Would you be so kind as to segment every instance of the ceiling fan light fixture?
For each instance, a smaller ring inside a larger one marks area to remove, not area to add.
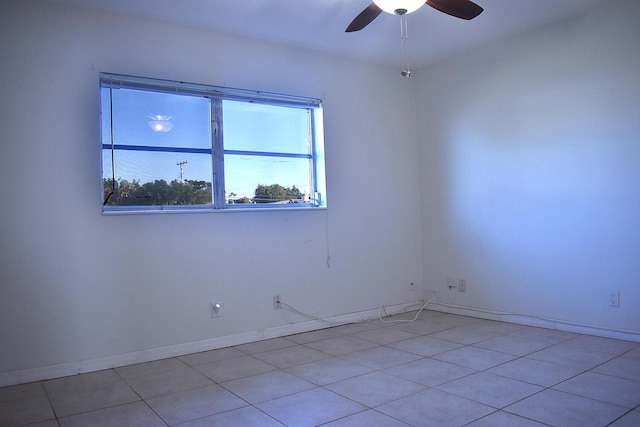
[[[403,14],[411,13],[415,11],[421,7],[425,4],[425,0],[374,0],[374,2],[379,8],[388,13],[393,14],[397,14],[396,11],[400,10],[404,11]]]

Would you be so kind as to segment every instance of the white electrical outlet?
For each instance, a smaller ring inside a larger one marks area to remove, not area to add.
[[[212,302],[211,305],[211,317],[213,318],[220,317],[221,315],[221,309],[222,307],[220,303],[216,302]]]
[[[279,295],[273,295],[273,309],[276,310],[281,309],[281,300]]]
[[[464,279],[459,279],[458,284],[458,288],[459,292],[465,292],[467,291],[466,280]]]
[[[620,291],[618,290],[611,290],[609,294],[609,306],[612,307],[616,307],[616,308],[620,307]]]

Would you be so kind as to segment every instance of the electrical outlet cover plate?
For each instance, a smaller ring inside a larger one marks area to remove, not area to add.
[[[609,306],[612,307],[616,307],[616,308],[620,307],[620,291],[618,290],[614,290],[610,292],[609,297]]]
[[[211,317],[213,318],[220,317],[221,315],[221,304],[216,302],[212,302],[211,305]]]

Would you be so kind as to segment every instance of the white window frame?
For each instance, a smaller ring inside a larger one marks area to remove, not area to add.
[[[117,89],[121,88],[164,93],[203,96],[211,99],[211,150],[182,148],[121,145],[113,139],[113,129],[107,137],[101,134],[101,178],[104,184],[104,150],[123,150],[180,152],[210,155],[212,164],[212,204],[190,205],[154,205],[112,206],[106,204],[110,194],[106,192],[102,184],[102,214],[127,213],[181,212],[211,211],[282,210],[320,208],[326,208],[327,204],[324,156],[324,144],[322,103],[320,99],[286,95],[264,92],[166,80],[107,73],[100,73],[100,89],[104,88]],[[308,154],[261,151],[250,151],[228,150],[224,148],[224,127],[222,105],[222,100],[230,100],[306,109],[309,113],[309,126],[311,148]],[[263,203],[239,204],[229,203],[225,191],[224,162],[225,156],[236,154],[261,157],[306,158],[311,163],[309,181],[311,192],[305,200],[279,204]],[[101,111],[101,120],[112,120],[112,111]]]

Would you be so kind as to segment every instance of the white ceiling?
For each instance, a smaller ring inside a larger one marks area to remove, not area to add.
[[[345,33],[345,28],[358,13],[370,4],[370,0],[50,0],[62,3],[227,33],[290,45],[400,67],[400,17],[383,13],[371,24],[359,32]],[[412,68],[417,69],[447,56],[499,39],[573,17],[588,10],[615,0],[474,0],[486,10],[474,20],[467,21],[451,17],[426,6],[409,15],[409,55]]]

